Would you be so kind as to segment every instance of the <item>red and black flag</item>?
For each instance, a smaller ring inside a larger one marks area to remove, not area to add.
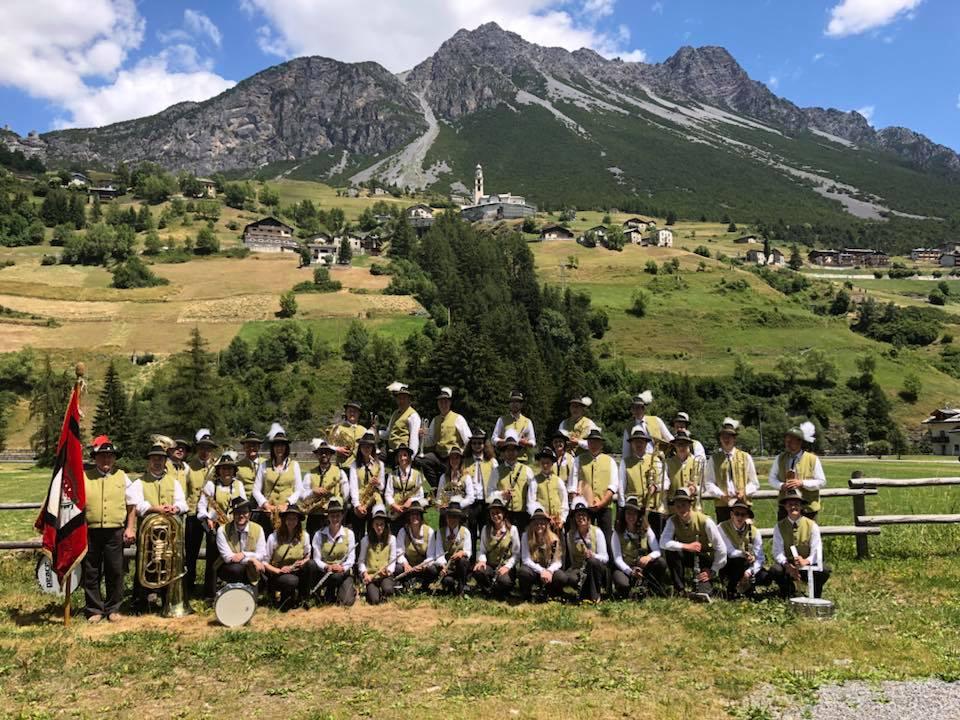
[[[73,390],[63,424],[58,445],[57,457],[45,503],[35,524],[36,529],[42,533],[43,552],[48,556],[52,567],[61,581],[68,575],[87,553],[87,526],[85,518],[85,485],[82,444],[80,438],[80,413],[79,402],[80,388],[79,383]]]

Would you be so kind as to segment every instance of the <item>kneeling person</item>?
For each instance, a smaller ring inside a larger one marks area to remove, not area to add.
[[[696,601],[709,602],[713,591],[711,583],[726,563],[726,547],[715,523],[703,513],[692,509],[694,499],[687,488],[679,487],[670,501],[674,512],[667,521],[660,539],[661,548],[666,552],[666,561],[671,573],[674,589],[677,594],[686,594],[684,574],[686,568],[693,568],[693,590],[689,596]]]
[[[744,500],[737,500],[729,507],[730,519],[721,522],[719,526],[727,554],[727,562],[720,572],[720,577],[725,583],[727,599],[731,599],[740,596],[753,594],[755,586],[767,584],[767,574],[763,567],[764,556],[761,536],[756,527],[748,521],[755,516],[751,508]]]
[[[472,575],[479,586],[495,597],[505,597],[513,589],[516,572],[515,568],[520,556],[520,539],[518,530],[510,522],[506,514],[507,505],[501,493],[494,493],[488,500],[489,523],[484,525],[481,531],[477,549],[477,561],[473,569]]]
[[[561,569],[563,564],[563,548],[560,539],[553,531],[550,526],[551,519],[540,504],[536,503],[532,508],[529,527],[521,539],[521,553],[522,565],[518,572],[518,579],[522,596],[527,600],[531,599],[534,586],[542,590],[545,596],[557,596],[568,583],[567,574]]]
[[[271,595],[280,594],[279,608],[287,609],[295,602],[294,597],[301,603],[305,603],[309,598],[308,577],[306,566],[309,561],[311,549],[308,535],[303,526],[306,515],[297,504],[291,504],[281,512],[281,526],[267,539],[264,567]]]
[[[775,564],[770,568],[770,575],[779,587],[781,597],[786,598],[793,596],[796,592],[796,582],[807,579],[807,568],[813,567],[814,597],[821,598],[823,588],[831,573],[831,569],[823,561],[821,537],[818,524],[803,514],[810,504],[799,489],[788,490],[779,503],[787,515],[774,526],[773,551]]]
[[[626,598],[632,588],[639,586],[644,594],[652,593],[661,596],[665,595],[667,567],[654,532],[645,518],[645,510],[636,496],[631,496],[626,499],[621,516],[617,523],[611,542],[611,552],[614,564],[613,579],[614,593],[621,599]]]
[[[397,536],[397,554],[396,565],[399,571],[396,577],[396,582],[405,582],[404,587],[410,587],[419,580],[421,590],[425,590],[435,580],[439,573],[432,555],[434,530],[423,522],[423,516],[426,504],[422,499],[414,498],[403,512],[402,516],[404,524]]]
[[[445,527],[436,531],[433,536],[433,546],[431,555],[438,570],[443,589],[450,593],[462,595],[466,584],[470,558],[472,553],[472,541],[469,530],[464,523],[465,514],[461,507],[462,497],[455,496],[450,500],[444,515]]]
[[[358,567],[358,574],[364,585],[367,602],[373,606],[394,595],[394,582],[393,577],[396,566],[396,539],[390,532],[387,524],[388,516],[384,506],[378,504],[371,509],[368,531],[361,540]]]
[[[313,536],[310,566],[311,578],[311,594],[326,602],[336,602],[347,607],[352,606],[356,599],[356,590],[351,572],[355,562],[356,550],[355,535],[351,529],[343,526],[343,504],[341,498],[335,497],[329,500],[327,506],[328,524]]]
[[[258,524],[250,522],[252,507],[251,502],[238,497],[231,503],[232,521],[217,530],[216,542],[221,562],[217,570],[218,578],[227,583],[245,583],[256,585],[264,568],[262,559],[266,554],[266,545],[262,527]]]
[[[584,497],[576,496],[573,501],[574,527],[566,534],[567,556],[569,560],[568,575],[568,583],[578,588],[578,600],[585,600],[595,603],[600,601],[603,589],[606,585],[607,579],[606,567],[609,560],[604,534],[599,527],[591,524],[591,512]]]

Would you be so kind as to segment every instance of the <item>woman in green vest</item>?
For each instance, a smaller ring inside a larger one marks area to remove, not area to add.
[[[814,453],[804,449],[804,443],[811,445],[815,442],[815,426],[808,421],[788,430],[784,437],[785,450],[776,457],[771,467],[768,480],[770,485],[784,496],[787,491],[798,490],[807,501],[802,510],[803,515],[815,521],[820,509],[820,489],[826,486],[826,479],[819,459]],[[785,508],[781,505],[778,514],[778,519],[785,518]]]
[[[362,538],[365,533],[369,514],[374,505],[383,504],[387,480],[384,465],[377,455],[377,440],[372,432],[368,432],[358,440],[358,451],[354,464],[350,467],[349,475],[352,509],[352,528],[356,537]]]
[[[779,587],[781,597],[788,598],[796,593],[796,583],[808,580],[808,568],[813,567],[814,597],[820,598],[825,584],[830,577],[831,569],[824,561],[820,531],[817,523],[805,515],[808,501],[798,487],[787,491],[779,501],[786,515],[774,526],[773,547],[774,562],[769,572],[772,579]]]
[[[395,449],[394,456],[396,464],[392,472],[388,474],[385,495],[385,506],[389,508],[388,514],[391,519],[391,531],[398,535],[405,522],[404,514],[411,506],[414,501],[421,501],[425,506],[427,502],[427,486],[423,474],[412,465],[412,450],[405,444],[401,444]]]
[[[360,544],[358,567],[358,575],[364,585],[366,599],[369,605],[377,605],[394,595],[395,587],[393,578],[396,566],[396,539],[388,528],[388,518],[385,506],[377,504],[371,509],[368,529]]]
[[[541,505],[535,504],[532,508],[529,527],[521,538],[521,557],[522,565],[518,571],[518,580],[522,597],[528,601],[532,599],[534,587],[539,589],[538,600],[559,596],[565,586],[569,584],[568,576],[562,569],[564,554],[563,544],[560,537],[550,528],[550,519]]]
[[[641,597],[651,593],[661,597],[666,595],[666,563],[661,554],[659,544],[651,527],[644,517],[646,511],[640,499],[635,496],[629,496],[625,502],[622,513],[616,524],[615,530],[611,540],[611,552],[613,560],[613,586],[615,595],[622,600],[628,596],[632,588],[639,587],[642,591]]]
[[[255,520],[268,532],[273,532],[279,524],[279,513],[289,504],[297,501],[302,483],[301,469],[299,463],[290,457],[290,441],[282,426],[274,422],[267,437],[271,447],[269,458],[259,466],[253,489],[253,496],[260,510]]]
[[[447,506],[442,526],[433,535],[433,546],[431,553],[434,563],[438,570],[442,589],[450,594],[463,596],[470,568],[469,561],[472,554],[472,540],[469,530],[465,524],[465,514],[461,507],[461,498],[455,495]]]
[[[308,575],[306,566],[310,558],[311,548],[308,535],[303,526],[305,514],[297,504],[291,504],[281,514],[281,525],[267,540],[263,566],[267,579],[271,599],[279,594],[279,602],[277,606],[284,611],[288,610],[296,604],[304,604],[309,600]]]
[[[436,578],[439,573],[432,554],[434,530],[423,522],[426,503],[422,500],[414,498],[403,513],[404,526],[400,530],[397,536],[397,556],[396,563],[398,572],[396,579],[398,583],[402,582],[405,588],[413,587],[415,583],[419,582],[421,590],[425,590]]]
[[[230,521],[230,508],[235,498],[246,499],[243,483],[237,476],[237,457],[235,452],[228,450],[221,455],[214,467],[214,478],[207,481],[203,487],[197,505],[197,517],[202,524],[206,534],[206,568],[204,582],[205,597],[213,597],[215,590],[215,582],[214,559],[216,555],[216,530]]]
[[[566,485],[554,471],[556,454],[552,448],[545,446],[539,450],[535,457],[540,469],[533,479],[528,488],[527,506],[532,507],[534,503],[539,503],[551,518],[551,525],[556,533],[562,533],[566,523],[569,510],[569,504]]]
[[[520,557],[520,538],[518,530],[511,524],[506,514],[506,503],[500,493],[494,493],[490,498],[488,510],[489,521],[481,531],[477,547],[477,560],[471,573],[478,586],[486,591],[488,595],[500,599],[509,595],[513,588],[516,576],[516,567]]]
[[[307,514],[307,532],[312,537],[326,522],[325,510],[328,502],[332,497],[349,498],[349,481],[345,472],[333,460],[336,449],[324,439],[312,439],[311,445],[318,464],[304,474],[298,497],[298,503]]]
[[[569,584],[578,588],[578,600],[594,603],[598,603],[607,584],[607,566],[609,559],[605,537],[600,528],[591,522],[592,517],[584,497],[576,496],[572,504],[574,527],[566,534],[567,566]]]
[[[751,506],[750,497],[760,488],[752,456],[736,447],[736,443],[739,430],[739,422],[729,417],[724,419],[718,435],[720,447],[706,463],[704,478],[704,496],[714,498],[715,512],[718,524],[731,518],[731,507],[738,502]]]
[[[344,509],[340,499],[335,497],[330,500],[327,506],[328,524],[313,535],[310,561],[308,565],[311,591],[323,602],[336,602],[345,607],[351,607],[356,599],[356,590],[352,572],[356,559],[357,550],[355,536],[351,529],[343,525]]]
[[[262,561],[266,554],[266,543],[262,527],[250,520],[252,507],[249,501],[241,498],[235,498],[231,506],[232,520],[217,530],[217,544],[220,560],[217,570],[218,578],[227,583],[247,583],[256,585],[264,568]]]
[[[463,451],[459,446],[455,445],[450,447],[446,460],[444,472],[440,476],[437,488],[438,511],[441,517],[441,524],[451,498],[455,496],[460,498],[460,507],[464,513],[465,521],[469,523],[470,513],[474,498],[474,486],[472,480],[463,467]]]

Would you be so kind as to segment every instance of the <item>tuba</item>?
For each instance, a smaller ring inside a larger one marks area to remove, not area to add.
[[[184,597],[182,582],[184,575],[184,524],[181,518],[160,513],[154,513],[147,516],[140,525],[137,542],[137,577],[141,586],[148,589],[168,588],[161,613],[162,617],[181,617],[191,614],[192,610]]]

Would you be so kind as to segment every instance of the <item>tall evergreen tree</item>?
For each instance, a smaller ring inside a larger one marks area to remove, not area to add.
[[[406,213],[401,213],[396,222],[394,232],[390,241],[390,257],[409,259],[416,243],[416,235],[406,216]]]
[[[125,453],[128,449],[128,442],[131,435],[131,429],[128,417],[128,405],[127,396],[113,360],[111,360],[104,378],[104,385],[100,393],[92,428],[94,436],[103,434],[108,435]]]
[[[38,465],[51,466],[55,459],[59,437],[71,389],[71,382],[66,372],[57,372],[53,369],[49,353],[44,358],[43,367],[38,377],[31,396],[29,410],[31,419],[37,420],[37,429],[31,437],[31,446],[35,453]]]
[[[166,429],[176,434],[191,435],[200,427],[208,427],[215,431],[221,424],[221,414],[220,379],[216,371],[214,356],[207,349],[207,343],[202,337],[197,327],[191,333],[187,348],[174,358],[171,385],[166,389],[167,406]]]

